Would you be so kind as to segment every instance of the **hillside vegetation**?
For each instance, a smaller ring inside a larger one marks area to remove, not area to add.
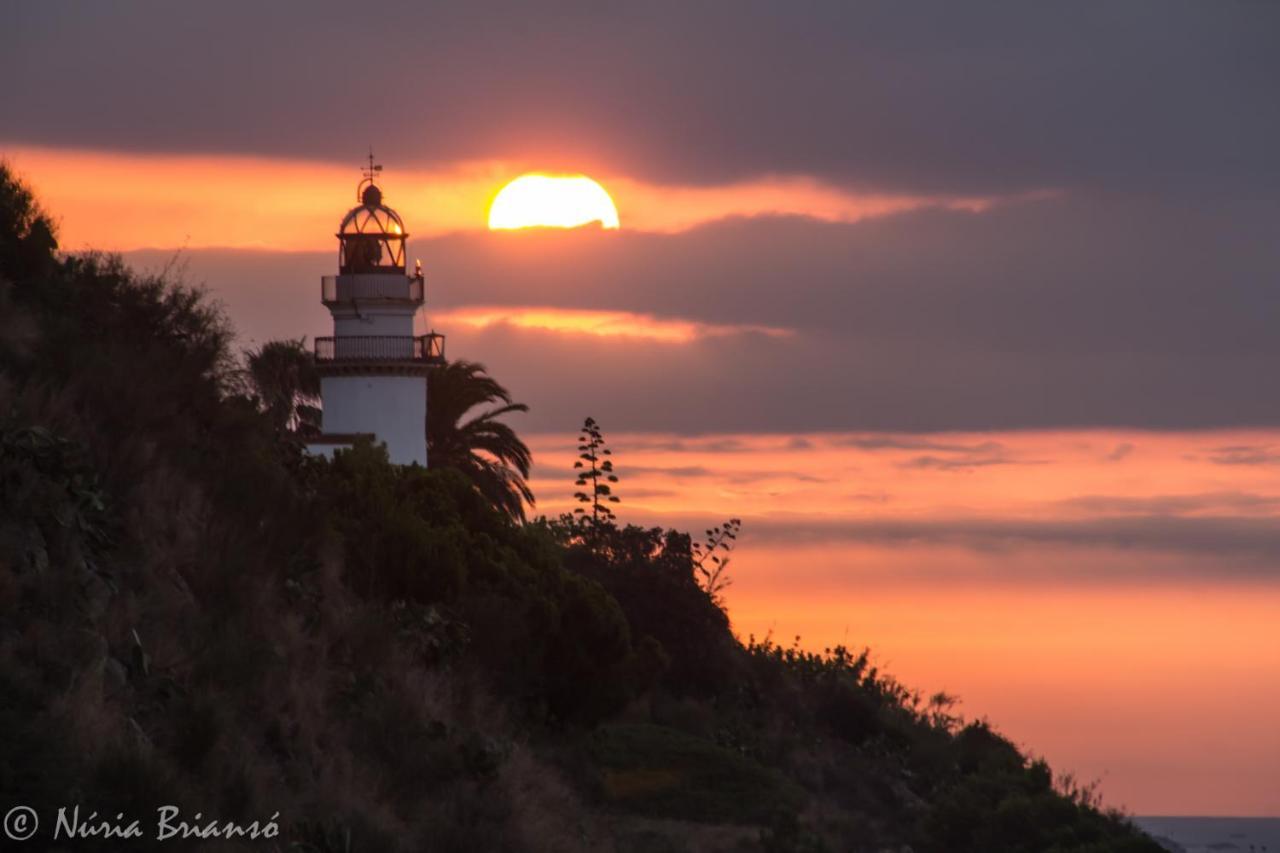
[[[49,222],[7,170],[0,173],[0,802],[29,804],[48,822],[61,805],[144,816],[171,802],[187,813],[246,823],[279,814],[281,837],[243,848],[308,851],[894,851],[1074,853],[1161,849],[1083,791],[1057,785],[1044,762],[1029,759],[986,724],[951,717],[945,697],[925,702],[870,665],[866,654],[838,648],[821,655],[733,637],[727,616],[698,581],[689,536],[588,520],[514,522],[455,471],[391,467],[381,449],[362,445],[330,462],[310,458],[248,391],[225,320],[200,293],[94,255],[60,256]],[[120,842],[83,840],[63,849],[120,849]],[[142,838],[127,849],[185,847]]]

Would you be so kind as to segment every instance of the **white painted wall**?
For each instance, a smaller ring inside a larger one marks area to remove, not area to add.
[[[416,310],[380,308],[366,308],[362,306],[359,311],[348,308],[331,308],[334,320],[334,336],[414,336],[414,321]]]
[[[386,443],[391,463],[398,464],[427,464],[425,429],[426,407],[426,379],[421,376],[331,376],[322,378],[323,413],[322,418],[323,432],[333,434],[358,433],[375,433],[377,441]]]
[[[345,274],[322,277],[322,295],[328,290],[327,297],[336,302],[344,302],[359,299],[389,298],[394,299],[412,299],[416,296],[421,297],[424,291],[423,284],[412,279],[401,273]]]

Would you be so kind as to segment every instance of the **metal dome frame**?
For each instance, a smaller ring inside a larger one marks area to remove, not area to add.
[[[349,211],[343,219],[336,235],[339,240],[339,271],[344,274],[398,272],[405,272],[405,241],[408,236],[400,216],[392,209],[382,204],[381,190],[371,182],[363,189],[362,204]]]

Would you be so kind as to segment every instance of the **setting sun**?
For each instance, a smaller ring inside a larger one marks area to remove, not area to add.
[[[571,228],[597,222],[604,228],[615,229],[619,227],[618,212],[611,197],[599,183],[583,175],[562,175],[525,174],[510,182],[499,191],[490,208],[489,228],[493,230],[533,227],[550,227]]]

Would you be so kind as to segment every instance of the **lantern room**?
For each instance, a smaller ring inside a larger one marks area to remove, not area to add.
[[[407,237],[402,220],[396,212],[383,204],[381,190],[367,176],[359,195],[361,204],[346,214],[341,223],[337,236],[340,244],[339,269],[341,274],[405,273],[405,241]]]

